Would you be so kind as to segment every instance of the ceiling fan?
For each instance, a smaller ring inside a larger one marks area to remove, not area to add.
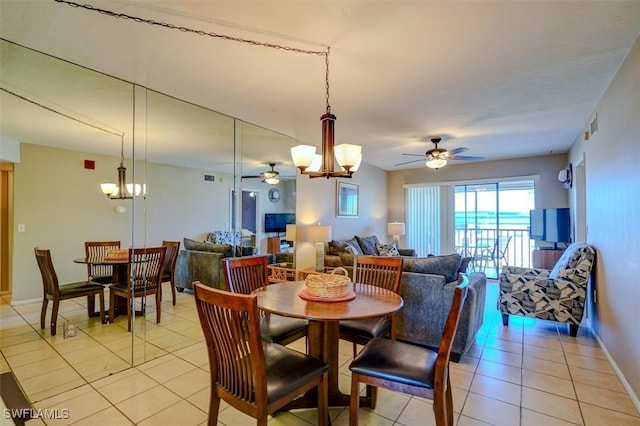
[[[471,156],[462,156],[456,154],[469,150],[465,147],[459,147],[451,150],[447,150],[442,148],[438,148],[438,143],[442,142],[440,137],[431,137],[430,140],[435,146],[434,148],[427,151],[423,154],[413,154],[403,153],[403,155],[424,157],[424,159],[413,160],[396,164],[395,166],[403,165],[421,161],[425,161],[426,166],[430,168],[438,169],[445,166],[449,160],[460,161],[476,161],[483,160],[485,157]]]
[[[272,168],[257,175],[242,176],[243,179],[256,178],[262,179],[262,182],[273,185],[279,184],[280,180],[280,173],[274,169],[276,164],[276,163],[272,162],[267,164]]]

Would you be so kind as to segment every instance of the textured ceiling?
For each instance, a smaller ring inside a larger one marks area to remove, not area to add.
[[[337,115],[336,140],[363,145],[365,161],[389,171],[400,168],[393,165],[412,159],[402,153],[420,154],[430,148],[427,136],[443,135],[443,148],[468,147],[467,155],[498,159],[566,152],[593,114],[594,107],[640,33],[640,1],[504,1],[496,2],[474,1],[147,1],[94,1],[92,6],[189,28],[311,50],[323,50],[330,45],[330,97],[332,112]],[[113,17],[52,1],[0,1],[0,38],[58,57],[290,136],[301,142],[320,145],[320,117],[325,111],[325,65],[323,57],[248,45]],[[126,85],[112,79],[98,84],[96,92],[81,94],[71,89],[79,77],[77,72],[55,91],[40,98],[57,104],[118,129],[122,111],[100,111],[99,105],[85,105],[94,96],[131,96]],[[178,128],[180,122],[187,126],[191,120],[186,117],[157,132],[168,137],[158,137],[158,160],[207,168],[215,167],[194,141],[198,137],[182,137],[198,129]],[[3,118],[2,135],[21,140],[26,133]],[[15,87],[39,97],[37,81],[29,84],[24,71],[18,71],[27,87]],[[2,94],[3,111],[19,109],[19,105]],[[50,122],[46,131],[53,135],[59,123]],[[5,85],[7,62],[3,61],[1,75]],[[422,167],[421,162],[402,167]],[[16,112],[11,121],[20,121]]]

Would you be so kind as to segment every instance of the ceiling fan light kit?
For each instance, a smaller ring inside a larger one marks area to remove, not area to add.
[[[449,160],[474,161],[484,160],[484,157],[464,156],[457,155],[457,154],[468,150],[468,148],[460,147],[450,150],[439,148],[437,144],[441,142],[441,138],[435,136],[430,138],[430,141],[436,146],[432,149],[426,151],[424,155],[425,159],[424,161],[426,166],[433,169],[438,169],[447,165]],[[413,160],[397,164],[395,165],[398,166],[416,162],[424,160]],[[402,155],[418,156],[422,157],[422,155],[416,154],[404,154]]]

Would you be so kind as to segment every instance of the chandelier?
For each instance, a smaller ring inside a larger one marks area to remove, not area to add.
[[[349,144],[341,144],[335,147],[335,124],[336,116],[331,113],[331,109],[329,101],[329,53],[330,49],[328,47],[325,57],[326,70],[325,72],[326,94],[326,113],[321,116],[322,128],[322,154],[316,154],[316,147],[309,145],[299,145],[291,148],[292,159],[296,167],[300,169],[301,173],[307,175],[312,178],[319,177],[340,177],[351,178],[353,174],[358,170],[362,159],[361,146]],[[336,160],[341,170],[334,170]]]
[[[117,170],[118,172],[118,184],[110,183],[104,183],[100,184],[101,189],[104,195],[105,195],[110,199],[131,199],[135,196],[139,196],[141,193],[146,195],[146,185],[135,184],[126,184],[126,169],[124,166],[124,132],[121,136],[121,159],[120,164]]]

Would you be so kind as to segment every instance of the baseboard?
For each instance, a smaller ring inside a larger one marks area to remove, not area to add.
[[[16,306],[34,303],[41,302],[43,301],[42,297],[38,298],[24,300],[20,300],[18,301],[12,300],[11,303],[12,306]]]
[[[622,384],[630,398],[636,408],[640,413],[640,400],[633,390],[631,386],[627,380],[608,351],[602,340],[593,327],[590,327],[593,334],[598,342],[606,357]]]

